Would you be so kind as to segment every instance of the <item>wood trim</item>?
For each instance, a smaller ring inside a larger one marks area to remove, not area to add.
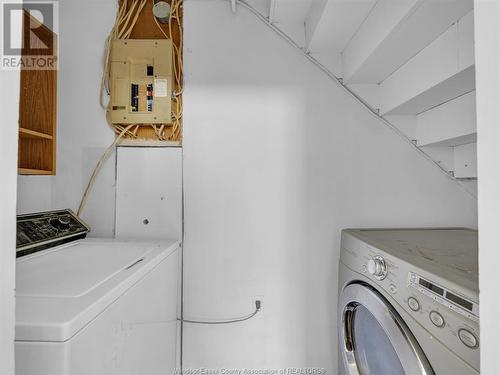
[[[39,138],[52,140],[53,136],[51,135],[36,131],[20,127],[19,130],[19,135],[20,137],[29,138]]]
[[[35,169],[23,168],[18,168],[18,173],[22,175],[51,175],[53,174],[52,171],[46,170]]]

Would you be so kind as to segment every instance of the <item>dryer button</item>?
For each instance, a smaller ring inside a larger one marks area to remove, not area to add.
[[[432,323],[436,326],[441,328],[442,327],[446,324],[442,315],[436,311],[431,311],[429,315],[429,317]]]
[[[415,312],[420,310],[420,305],[417,299],[413,297],[409,297],[408,302],[408,306],[409,306],[411,310],[415,311]]]
[[[471,332],[465,329],[459,329],[458,334],[459,337],[462,343],[466,346],[470,348],[474,349],[478,347],[478,340],[475,335]]]

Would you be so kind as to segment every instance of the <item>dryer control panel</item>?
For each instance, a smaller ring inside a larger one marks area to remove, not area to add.
[[[413,272],[409,272],[409,285],[418,291],[444,306],[454,311],[475,322],[479,322],[479,305],[473,301],[464,296],[460,296],[459,294],[426,279]]]
[[[69,209],[21,215],[17,215],[16,257],[27,255],[74,240],[85,238],[90,229],[86,224]]]

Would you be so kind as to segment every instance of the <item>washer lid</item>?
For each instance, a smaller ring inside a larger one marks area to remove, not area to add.
[[[69,339],[104,310],[165,258],[178,248],[179,244],[174,241],[140,242],[88,239],[58,247],[18,259],[16,270],[16,341],[50,341],[61,342]]]

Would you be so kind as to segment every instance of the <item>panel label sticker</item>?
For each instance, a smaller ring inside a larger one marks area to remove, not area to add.
[[[167,97],[168,95],[168,80],[166,79],[155,79],[154,82],[154,96],[159,97]]]

